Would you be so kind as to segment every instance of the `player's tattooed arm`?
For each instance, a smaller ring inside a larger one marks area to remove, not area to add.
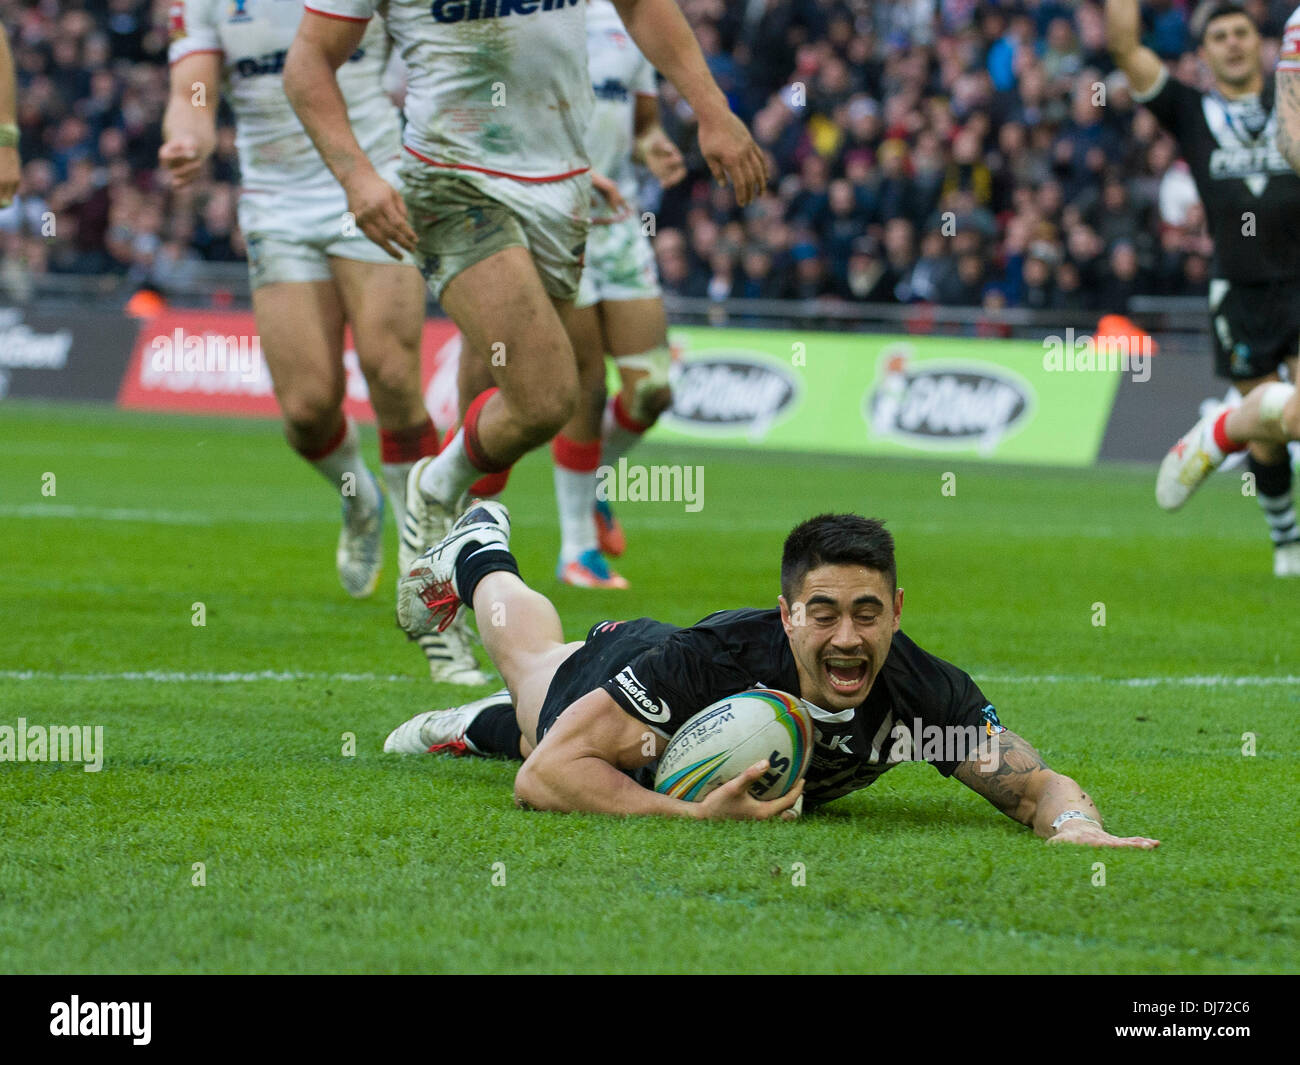
[[[997,736],[997,746],[981,752],[981,756],[961,763],[953,774],[956,778],[986,799],[1009,817],[1033,829],[1036,835],[1051,842],[1067,842],[1096,846],[1154,848],[1159,841],[1144,837],[1115,837],[1104,830],[1100,813],[1092,799],[1073,779],[1050,769],[1033,746],[1013,732],[1005,731]],[[1065,811],[1077,811],[1085,817],[1064,820],[1058,828],[1052,825]]]
[[[1007,816],[1027,826],[1034,826],[1037,800],[1044,789],[1047,775],[1053,775],[1037,751],[1022,738],[1010,731],[1003,731],[995,737],[996,746],[981,751],[981,757],[969,759],[958,766],[953,776],[986,799]]]
[[[1280,69],[1276,76],[1277,146],[1279,151],[1293,168],[1300,174],[1300,72]]]

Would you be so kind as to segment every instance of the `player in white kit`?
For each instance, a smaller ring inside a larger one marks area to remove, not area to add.
[[[395,256],[410,249],[434,293],[462,332],[466,357],[488,368],[495,385],[468,402],[461,427],[437,458],[417,463],[408,480],[404,562],[444,536],[469,486],[486,473],[501,472],[529,450],[549,440],[571,420],[578,400],[578,377],[573,347],[564,329],[576,299],[587,233],[591,183],[584,139],[594,103],[585,54],[585,0],[336,0],[310,0],[286,65],[285,89],[325,161],[347,191],[349,206],[366,234]],[[673,0],[619,0],[623,23],[654,65],[677,86],[698,117],[700,147],[717,181],[730,180],[742,205],[759,195],[766,181],[765,160],[709,73],[698,44]],[[353,133],[335,76],[381,7],[408,71],[401,195],[366,156]]]
[[[282,91],[283,63],[301,16],[300,5],[280,0],[183,0],[173,5],[170,17],[171,92],[159,158],[178,187],[195,181],[214,147],[219,93],[224,85],[235,116],[242,182],[238,211],[247,246],[254,313],[263,353],[281,409],[287,441],[333,485],[342,502],[343,526],[337,548],[338,577],[349,594],[359,598],[372,594],[381,569],[384,493],[361,455],[356,427],[344,414],[343,326],[349,325],[379,425],[383,473],[400,525],[407,473],[417,459],[436,453],[437,436],[422,399],[419,365],[424,296],[421,276],[409,259],[396,263],[363,235],[348,214],[344,192],[322,163]],[[376,22],[354,50],[340,76],[350,119],[361,133],[365,153],[387,174],[395,176],[400,149],[400,118],[380,82],[391,51],[381,22]],[[486,682],[461,628],[421,641],[434,679],[469,685]]]
[[[627,33],[611,0],[589,0],[587,19],[588,64],[596,101],[586,140],[593,170],[613,184],[608,194],[593,195],[586,256],[570,332],[578,358],[581,401],[572,421],[551,441],[562,539],[557,575],[565,583],[587,587],[626,588],[627,581],[609,567],[604,555],[621,556],[626,541],[608,500],[597,500],[597,469],[602,465],[615,465],[672,402],[667,373],[671,362],[666,322],[650,235],[654,219],[642,215],[637,206],[638,181],[634,163],[645,164],[664,189],[676,184],[687,174],[682,156],[660,126],[655,70]],[[606,401],[604,356],[608,354],[617,362],[622,388]]]

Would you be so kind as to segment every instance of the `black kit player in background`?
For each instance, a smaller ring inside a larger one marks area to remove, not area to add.
[[[1105,0],[1107,44],[1117,66],[1127,77],[1135,100],[1146,106],[1178,143],[1194,177],[1216,248],[1209,298],[1217,374],[1229,378],[1242,395],[1278,378],[1283,365],[1294,382],[1300,345],[1300,179],[1277,149],[1273,81],[1264,79],[1259,29],[1240,5],[1229,0],[1208,0],[1197,9],[1191,23],[1200,56],[1212,75],[1214,88],[1204,94],[1174,79],[1155,53],[1140,44],[1139,0]],[[1300,577],[1300,537],[1292,496],[1292,466],[1285,444],[1251,443],[1248,461],[1274,546],[1274,575]]]
[[[549,599],[524,584],[509,548],[510,520],[500,502],[473,503],[445,539],[425,553],[399,585],[398,620],[412,634],[453,617],[462,603],[479,613],[482,641],[509,690],[461,707],[418,714],[393,730],[383,748],[392,753],[440,752],[525,758],[514,785],[517,802],[532,809],[715,819],[761,819],[796,816],[803,796],[814,806],[867,786],[902,759],[928,761],[1049,842],[1152,849],[1159,841],[1145,837],[1118,837],[1105,831],[1093,800],[1068,776],[1052,771],[1028,742],[1000,725],[996,712],[968,674],[918,647],[899,629],[904,590],[898,588],[893,539],[881,522],[852,514],[822,515],[799,524],[786,539],[781,559],[779,609],[720,610],[687,629],[644,618],[595,625],[585,641],[565,643],[559,617]],[[807,776],[785,797],[761,802],[747,792],[769,767],[764,759],[696,803],[652,791],[652,764],[684,722],[709,705],[752,687],[774,687],[802,697],[815,720],[815,747]],[[967,741],[930,746],[931,741],[957,733]]]

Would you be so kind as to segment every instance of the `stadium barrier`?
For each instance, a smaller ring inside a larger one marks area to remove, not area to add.
[[[1202,402],[1225,392],[1211,372],[1205,337],[1197,332],[1161,333],[1148,353],[1104,347],[1082,328],[1046,333],[1043,321],[1033,325],[1034,336],[1003,338],[933,335],[908,330],[916,321],[916,308],[891,308],[895,318],[873,325],[893,332],[855,331],[823,318],[816,323],[838,331],[673,325],[675,403],[654,434],[662,442],[864,456],[948,457],[1015,463],[1085,466],[1100,460],[1154,461],[1196,415]],[[274,417],[277,410],[250,311],[170,308],[146,320],[127,319],[120,310],[52,312],[31,306],[0,309],[0,396],[113,402],[126,409]],[[454,389],[446,387],[460,336],[448,321],[432,317],[425,324],[422,377],[431,406],[453,402]],[[373,421],[364,380],[348,344],[346,408],[359,421]],[[754,306],[729,309],[730,320],[754,321]],[[455,412],[433,409],[436,422],[447,422]],[[960,320],[950,308],[930,317]],[[795,310],[787,305],[776,312],[791,317]],[[693,316],[679,309],[674,321]]]

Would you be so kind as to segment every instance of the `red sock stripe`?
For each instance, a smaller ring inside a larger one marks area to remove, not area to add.
[[[595,471],[600,464],[602,445],[599,439],[586,443],[578,442],[558,433],[553,439],[551,445],[553,457],[556,465],[564,469],[583,473]]]
[[[612,409],[615,421],[625,430],[633,433],[642,434],[648,430],[649,424],[637,422],[625,408],[621,393],[614,396]]]
[[[471,496],[494,497],[503,491],[508,481],[512,467],[508,467],[503,470],[485,475],[471,485],[469,492]]]
[[[439,452],[438,434],[431,418],[426,417],[424,423],[399,430],[391,430],[380,427],[379,434],[381,461],[385,463],[403,463],[414,462],[423,457],[435,455]]]
[[[1215,444],[1224,455],[1243,450],[1248,447],[1248,443],[1234,441],[1226,434],[1226,420],[1230,412],[1225,410],[1216,420],[1213,426],[1213,437]]]
[[[471,465],[485,473],[493,473],[507,470],[510,464],[504,464],[496,461],[487,456],[480,443],[477,423],[482,409],[489,399],[499,391],[495,386],[479,394],[471,403],[465,415],[463,426],[465,451]]]
[[[298,449],[300,454],[309,462],[317,462],[334,452],[342,443],[347,435],[348,427],[348,420],[343,418],[337,431],[324,446],[312,451]]]

